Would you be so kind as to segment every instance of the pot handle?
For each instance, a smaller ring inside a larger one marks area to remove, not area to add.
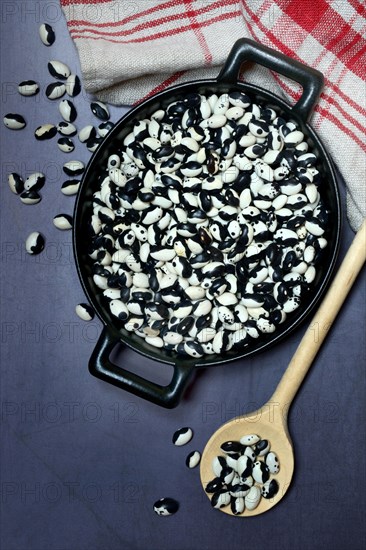
[[[166,386],[162,386],[145,379],[112,363],[110,359],[110,355],[113,349],[120,340],[117,335],[112,334],[105,326],[102,332],[91,356],[89,363],[89,370],[91,374],[102,380],[113,384],[116,386],[165,408],[174,408],[179,402],[192,374],[195,365],[193,362],[188,364],[178,363],[174,363],[174,372],[170,383]]]
[[[303,92],[299,100],[291,109],[296,113],[306,122],[309,118],[317,102],[322,90],[324,83],[324,77],[319,71],[285,55],[249,39],[244,38],[236,41],[229,54],[226,62],[219,74],[216,80],[228,83],[237,83],[240,75],[240,70],[243,64],[249,61],[255,62],[279,73],[301,84]]]

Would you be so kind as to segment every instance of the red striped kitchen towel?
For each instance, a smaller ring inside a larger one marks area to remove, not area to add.
[[[209,78],[217,75],[233,44],[238,38],[249,37],[320,70],[326,77],[326,85],[311,122],[340,168],[348,187],[348,216],[353,229],[358,228],[366,214],[366,145],[365,140],[366,118],[366,87],[365,72],[366,50],[366,8],[363,0],[173,0],[163,1],[149,0],[61,0],[70,33],[78,48],[85,89],[110,103],[130,105],[170,85],[197,78]],[[278,75],[255,66],[245,73],[245,79],[269,89],[290,102],[296,101],[300,94],[299,86]]]

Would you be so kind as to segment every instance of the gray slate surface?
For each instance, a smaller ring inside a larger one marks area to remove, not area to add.
[[[259,356],[199,372],[179,407],[169,412],[91,377],[86,366],[102,326],[98,318],[87,324],[76,317],[73,307],[84,298],[73,261],[70,232],[61,232],[53,227],[52,217],[60,212],[72,213],[74,199],[61,195],[62,164],[73,157],[86,161],[90,155],[80,142],[71,156],[59,151],[55,141],[37,143],[32,133],[39,124],[60,121],[56,103],[45,99],[44,89],[51,80],[46,69],[48,59],[61,59],[79,72],[77,56],[57,1],[1,2],[1,116],[8,112],[22,112],[28,120],[27,129],[17,133],[1,128],[1,395],[2,417],[1,473],[2,504],[1,529],[1,550],[186,550],[258,548],[277,550],[342,550],[346,548],[361,550],[365,542],[365,343],[365,273],[360,276],[291,409],[290,428],[296,451],[296,474],[290,491],[283,502],[266,515],[248,519],[233,518],[212,509],[201,488],[198,469],[188,470],[185,465],[186,454],[195,448],[201,450],[214,430],[235,415],[255,409],[270,397],[305,330],[301,327],[286,341]],[[29,173],[38,170],[46,172],[47,183],[42,191],[43,201],[35,206],[24,206],[7,186],[7,172]],[[167,368],[148,361],[128,350],[118,358],[127,368],[136,368],[150,376],[166,374]],[[44,253],[37,257],[25,255],[24,238],[33,230],[42,231],[48,241]],[[174,517],[162,518],[153,513],[153,502],[166,495],[179,499],[181,509]],[[173,432],[184,425],[193,427],[195,434],[191,444],[178,449],[170,443]],[[33,98],[21,98],[16,90],[19,80],[35,79],[41,83],[42,93]],[[37,29],[42,21],[53,23],[58,39],[50,49],[41,45]],[[79,113],[78,127],[94,122],[85,96],[74,100]],[[341,254],[342,258],[354,235],[345,222]],[[112,108],[112,120],[117,120],[124,110]]]

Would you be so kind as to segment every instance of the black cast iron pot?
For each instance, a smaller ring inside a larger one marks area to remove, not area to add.
[[[262,351],[285,337],[306,318],[323,294],[331,276],[337,254],[340,236],[341,221],[340,202],[335,173],[331,159],[317,135],[307,122],[322,90],[323,78],[321,73],[275,51],[247,39],[241,39],[235,43],[222,70],[216,79],[196,81],[173,87],[150,98],[128,112],[115,126],[92,157],[85,171],[75,205],[73,235],[74,252],[78,273],[84,290],[90,302],[105,326],[90,358],[89,369],[92,374],[123,389],[164,407],[171,408],[177,405],[195,369],[224,363]],[[99,176],[109,155],[116,150],[121,141],[130,130],[132,121],[148,117],[155,111],[191,93],[216,94],[226,93],[232,91],[243,91],[255,102],[268,104],[287,120],[294,119],[319,158],[318,167],[322,176],[321,196],[330,212],[326,236],[328,243],[311,290],[303,300],[300,306],[274,333],[265,335],[238,349],[229,351],[221,355],[207,355],[198,360],[184,357],[172,352],[155,348],[146,343],[142,338],[125,330],[111,314],[99,288],[94,283],[92,277],[92,261],[87,254],[89,239],[88,226],[92,213],[92,195],[97,189]],[[248,62],[258,63],[287,77],[302,85],[303,91],[299,100],[294,106],[290,106],[277,96],[259,87],[238,81],[240,72]],[[114,364],[110,359],[110,355],[117,343],[125,344],[137,352],[157,361],[174,365],[174,371],[171,382],[165,387],[145,379]]]

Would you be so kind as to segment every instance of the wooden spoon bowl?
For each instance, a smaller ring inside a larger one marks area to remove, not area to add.
[[[288,431],[287,416],[289,408],[299,388],[356,278],[366,259],[366,220],[355,237],[323,301],[303,337],[276,390],[270,400],[257,411],[235,418],[221,426],[212,436],[207,443],[201,458],[200,469],[201,482],[204,489],[215,476],[212,469],[212,463],[215,457],[224,454],[220,448],[225,441],[238,441],[245,435],[256,434],[262,439],[266,439],[270,442],[271,448],[279,458],[280,470],[277,474],[272,474],[279,486],[279,491],[274,497],[267,499],[262,497],[257,507],[253,510],[246,509],[238,517],[254,516],[265,512],[277,504],[286,493],[290,485],[294,470],[294,454],[290,436]],[[219,509],[230,515],[234,515],[229,505]],[[314,336],[314,327],[317,327],[317,337]],[[211,494],[206,493],[210,499]]]
[[[239,517],[257,515],[265,512],[278,503],[286,493],[290,485],[294,469],[294,454],[291,439],[287,429],[287,423],[278,404],[272,402],[253,413],[233,419],[220,427],[209,439],[202,456],[200,474],[203,487],[215,477],[212,471],[212,463],[215,457],[222,453],[220,446],[226,441],[239,441],[244,435],[253,433],[270,442],[271,448],[278,456],[280,464],[280,470],[278,474],[273,475],[279,486],[279,492],[270,499],[261,498],[259,505],[253,510],[246,509]],[[229,505],[220,510],[227,514],[233,515]]]

